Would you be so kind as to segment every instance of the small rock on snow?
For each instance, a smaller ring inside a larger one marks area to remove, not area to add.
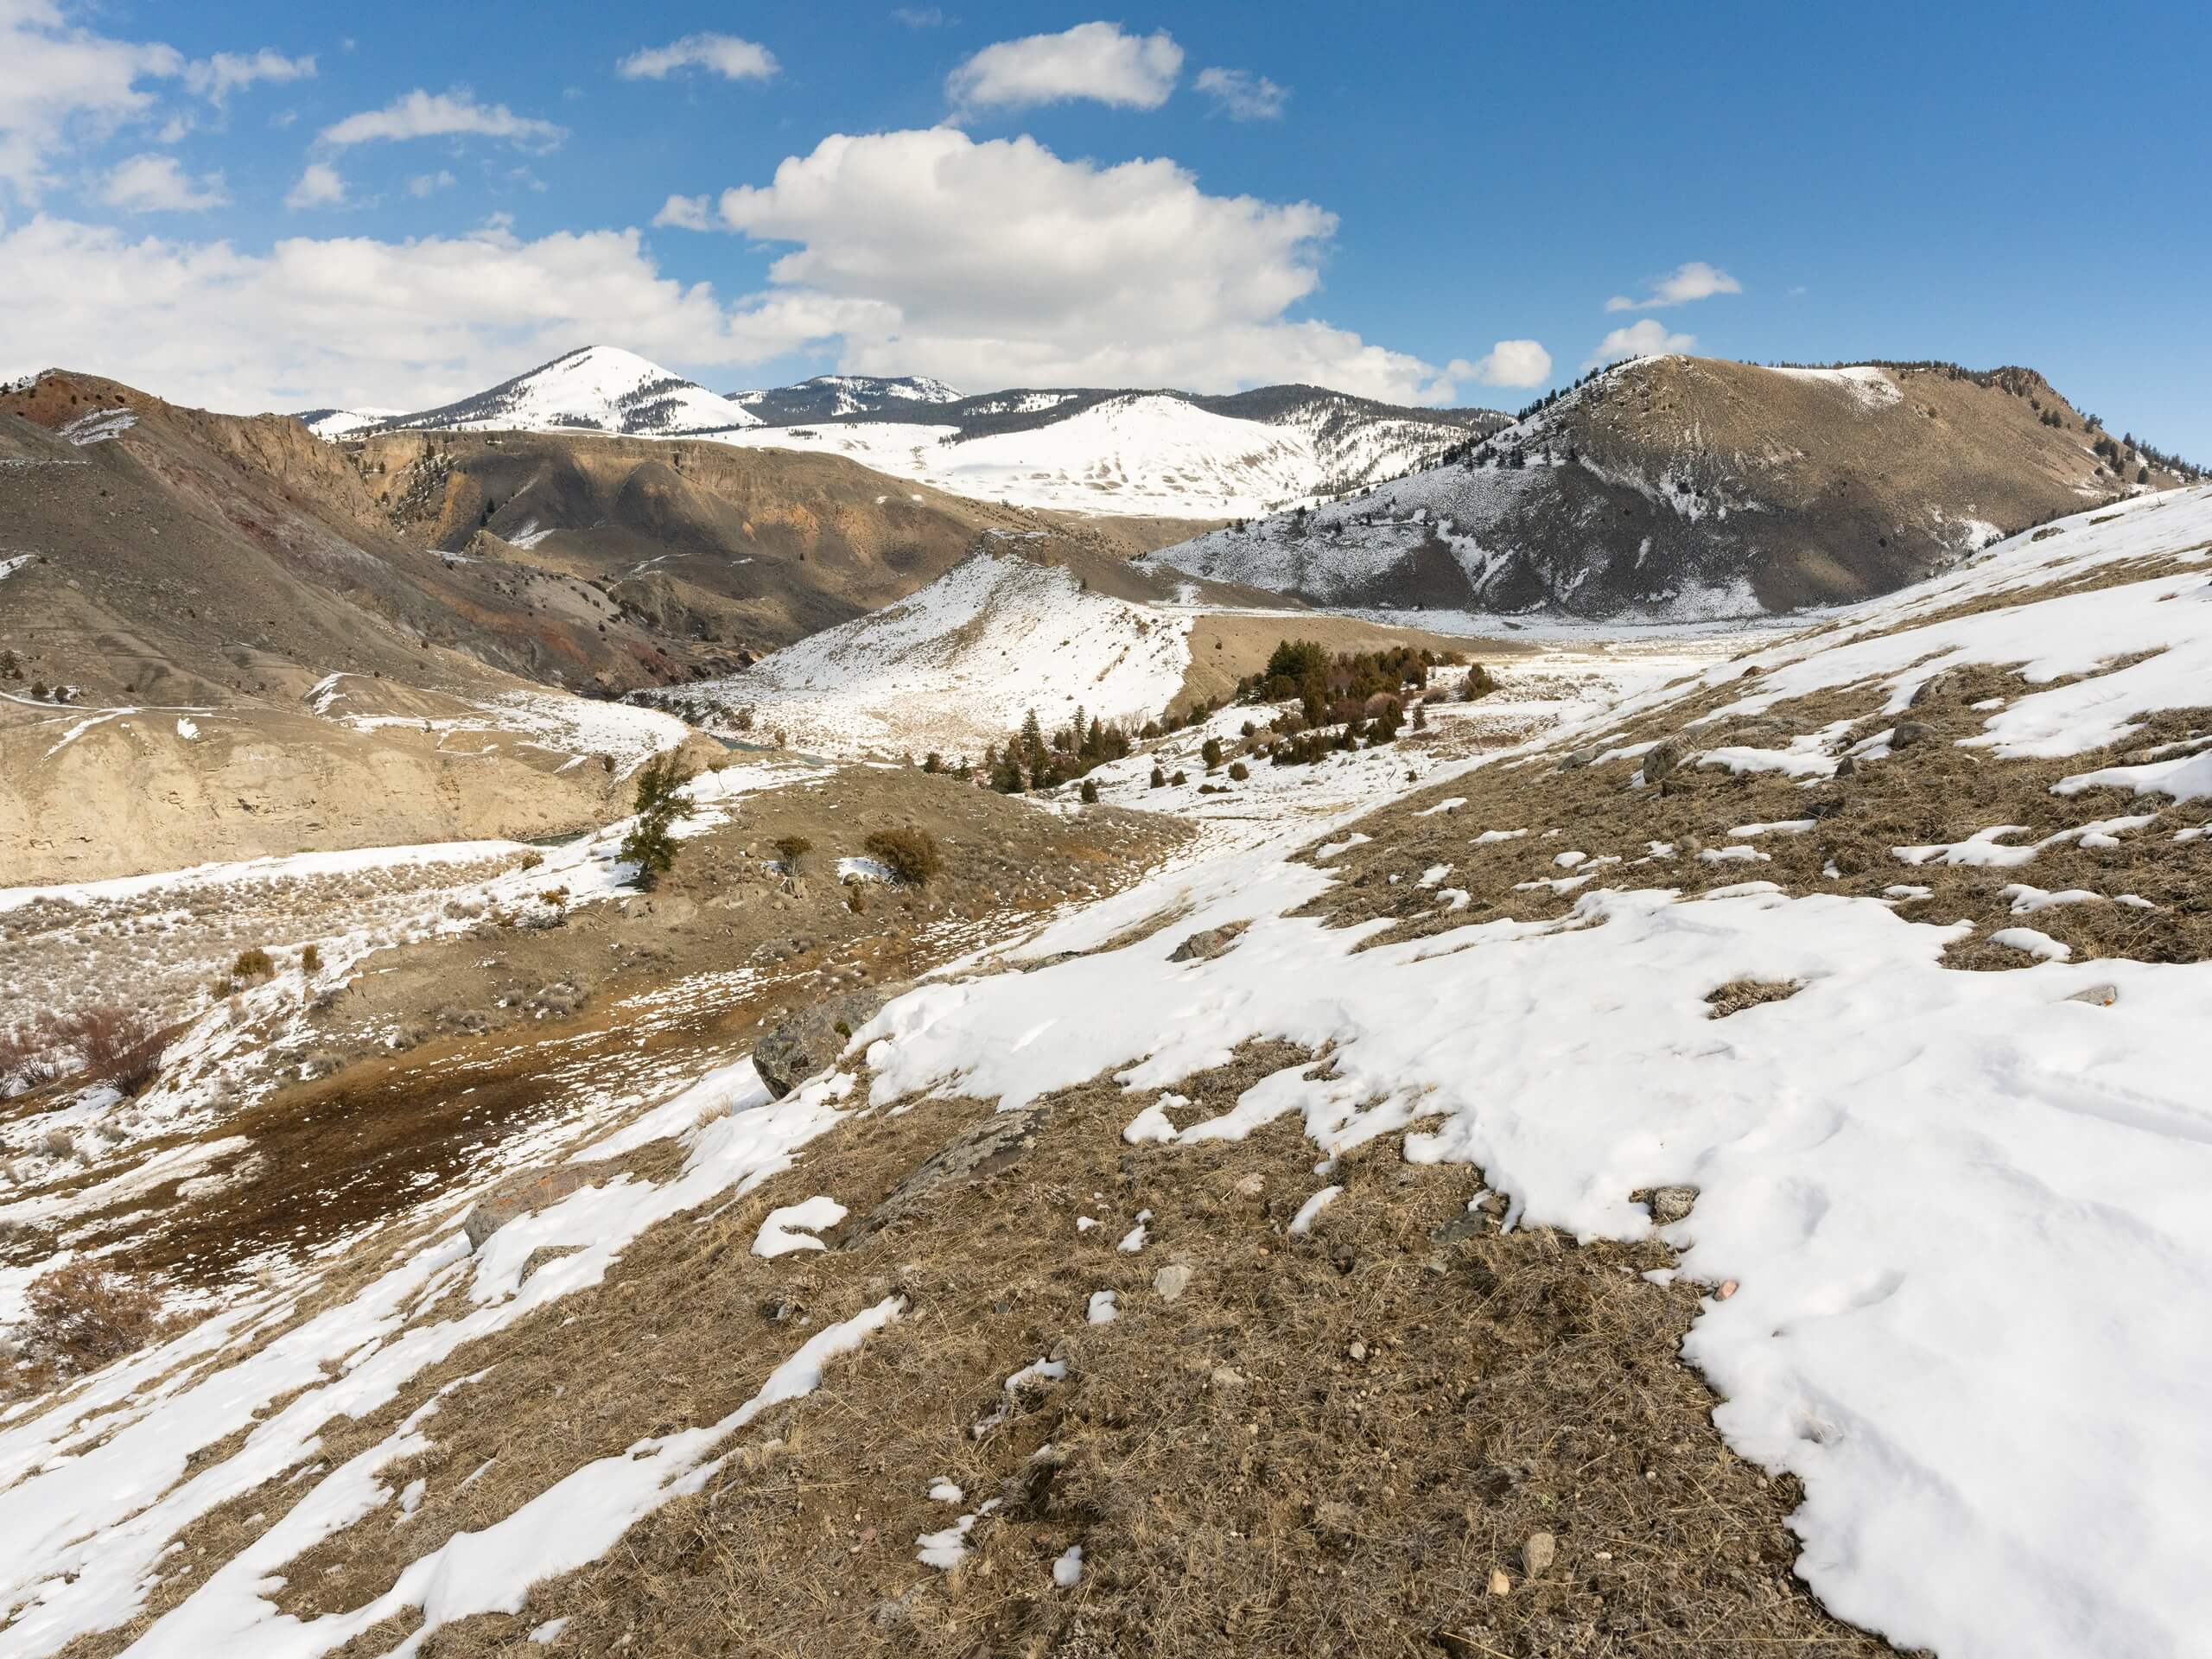
[[[1249,924],[1239,922],[1193,933],[1184,939],[1167,959],[1172,963],[1211,960],[1224,954],[1232,948]]]
[[[1699,1194],[1699,1189],[1694,1185],[1671,1185],[1650,1189],[1646,1196],[1647,1207],[1655,1224],[1667,1225],[1686,1218],[1691,1212]]]

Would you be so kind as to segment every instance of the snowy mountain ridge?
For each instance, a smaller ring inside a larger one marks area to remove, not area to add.
[[[586,430],[632,437],[701,439],[844,454],[893,475],[1022,507],[1193,518],[1248,518],[1376,483],[1433,463],[1505,421],[1494,410],[1404,409],[1312,386],[1273,386],[1216,397],[1167,390],[1014,389],[969,397],[929,377],[821,376],[793,385],[721,396],[620,347],[584,347],[465,399],[410,414],[323,408],[300,416],[318,435],[335,441],[394,430]]]

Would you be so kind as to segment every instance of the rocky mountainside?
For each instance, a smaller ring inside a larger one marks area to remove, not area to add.
[[[1270,386],[1226,396],[1094,388],[1015,390],[966,397],[932,378],[830,375],[783,387],[720,396],[626,350],[590,346],[461,401],[411,414],[319,409],[299,416],[319,435],[334,440],[398,430],[588,430],[628,436],[711,438],[734,443],[838,454],[893,475],[1013,505],[1109,514],[1144,513],[1184,518],[1236,518],[1366,487],[1432,463],[1507,423],[1497,410],[1406,409],[1307,385]]]
[[[1867,365],[1835,368],[1776,368],[1669,356],[1629,362],[1605,371],[1455,452],[1447,464],[1332,505],[1211,533],[1161,555],[1174,568],[1338,605],[1697,618],[1775,613],[1882,594],[1945,569],[2005,535],[2100,501],[2188,480],[2193,472],[2107,433],[2031,370],[1970,372],[1948,365]]]
[[[207,859],[486,834],[531,836],[605,820],[622,772],[685,734],[669,715],[594,700],[639,686],[690,682],[905,595],[948,569],[990,532],[1115,562],[1183,530],[1089,521],[1075,526],[900,485],[840,459],[563,432],[518,437],[410,430],[337,447],[284,416],[237,417],[183,409],[101,378],[55,370],[0,395],[0,860],[12,882],[118,874]]]

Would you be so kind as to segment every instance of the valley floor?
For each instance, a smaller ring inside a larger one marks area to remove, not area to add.
[[[360,895],[329,952],[346,991],[322,1007],[296,967],[194,1025],[177,1073],[192,1104],[97,1160],[25,1165],[5,1250],[25,1272],[74,1249],[167,1283],[205,1317],[84,1376],[45,1377],[0,1414],[0,1656],[380,1653],[1389,1653],[1478,1656],[1936,1652],[1954,1658],[2207,1653],[2206,1528],[2212,1122],[2200,1098],[2212,803],[2212,492],[2194,491],[2016,537],[1942,581],[1784,639],[1711,637],[1639,653],[1558,647],[1501,668],[1502,690],[1471,703],[1440,693],[1399,742],[1208,785],[1199,742],[1245,743],[1241,709],[1099,772],[1101,804],[1007,799],[903,767],[731,768],[661,891],[628,893],[608,839]],[[862,986],[894,995],[837,1028],[842,1055],[778,1098],[747,1058],[779,1011]],[[830,873],[881,823],[934,824],[949,871],[927,888],[844,885]],[[43,918],[74,950],[135,911]],[[124,1108],[40,1096],[76,1137]],[[437,1129],[387,1160],[376,1125],[414,1112]],[[249,1058],[272,1047],[334,1068],[281,1084]],[[560,879],[562,925],[517,928],[539,884]],[[481,1027],[404,1033],[441,996]],[[768,856],[786,833],[814,842],[815,875]]]

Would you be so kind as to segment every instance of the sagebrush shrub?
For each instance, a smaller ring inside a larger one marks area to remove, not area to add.
[[[927,832],[913,827],[895,827],[876,830],[868,836],[864,844],[867,853],[890,868],[899,880],[919,887],[943,871],[944,860],[937,842]]]

